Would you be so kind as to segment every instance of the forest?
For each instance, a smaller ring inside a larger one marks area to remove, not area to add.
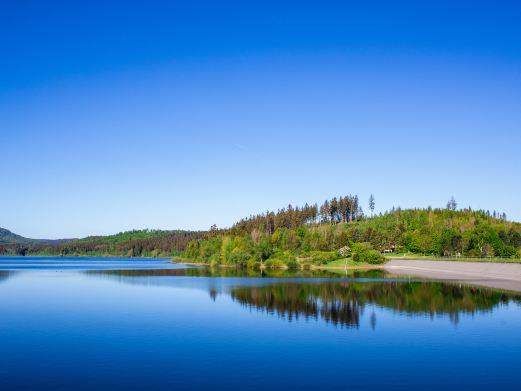
[[[191,241],[183,255],[184,259],[208,264],[274,268],[283,267],[295,268],[326,264],[341,258],[349,257],[357,261],[371,263],[385,262],[384,253],[405,253],[442,256],[495,257],[521,258],[521,224],[507,220],[504,214],[467,208],[458,210],[455,200],[451,199],[445,208],[406,209],[394,208],[387,212],[372,216],[364,215],[357,196],[346,196],[325,201],[322,205],[289,206],[276,212],[268,212],[243,219],[229,229],[219,230],[214,227],[206,237]],[[374,208],[374,196],[368,201],[371,214]]]
[[[208,231],[165,230],[134,230],[107,236],[92,236],[81,239],[49,241],[28,239],[4,230],[4,242],[0,241],[0,254],[81,256],[172,257],[186,261],[216,265],[229,265],[254,268],[304,268],[321,265],[347,258],[351,261],[374,264],[383,263],[387,254],[403,254],[456,257],[521,257],[521,223],[508,221],[504,213],[458,208],[453,197],[444,208],[406,209],[394,208],[384,213],[374,214],[375,199],[371,194],[368,204],[369,215],[364,214],[358,195],[349,195],[327,200],[321,204],[289,205],[275,212],[269,211],[242,219],[230,227],[222,230],[213,225]]]
[[[133,230],[107,236],[92,236],[81,239],[58,241],[54,243],[26,242],[7,245],[0,245],[0,254],[10,254],[27,255],[31,254],[46,255],[79,256],[110,256],[133,257],[170,257],[178,255],[185,250],[189,242],[205,237],[206,231],[192,231],[176,230],[172,231],[162,230],[149,230]]]

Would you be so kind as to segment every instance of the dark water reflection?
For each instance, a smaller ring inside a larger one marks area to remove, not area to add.
[[[521,295],[492,289],[448,282],[412,280],[396,278],[381,270],[359,271],[351,270],[343,277],[337,273],[326,271],[269,271],[261,273],[254,271],[220,268],[193,268],[169,270],[109,270],[87,271],[87,275],[118,280],[123,283],[196,288],[206,290],[214,302],[220,294],[228,295],[235,302],[249,309],[254,309],[276,315],[289,321],[314,319],[345,327],[359,327],[361,316],[368,305],[377,306],[410,316],[448,317],[453,323],[458,323],[461,314],[473,315],[480,312],[492,311],[495,307],[512,302],[521,304]],[[374,328],[377,316],[372,313],[371,324]]]
[[[332,270],[268,270],[262,271],[238,268],[210,267],[184,267],[173,269],[151,269],[145,270],[141,269],[117,270],[95,270],[87,271],[88,274],[96,275],[106,275],[136,277],[173,276],[182,277],[237,277],[260,278],[337,278],[341,277],[362,278],[376,278],[390,276],[385,271],[377,269],[371,270],[357,270],[353,269],[336,271]]]
[[[1,283],[8,280],[8,279],[12,277],[15,273],[14,271],[4,270],[0,270],[0,283]]]
[[[359,327],[361,314],[369,303],[409,315],[427,315],[431,317],[448,315],[453,322],[458,323],[460,313],[473,314],[490,310],[501,304],[507,304],[511,301],[521,303],[521,297],[514,295],[489,289],[464,286],[438,282],[367,282],[363,283],[351,282],[327,282],[319,284],[276,284],[268,286],[235,288],[231,290],[230,295],[237,302],[245,306],[276,314],[289,320],[304,318],[319,318],[336,325]],[[371,319],[374,327],[375,319]]]

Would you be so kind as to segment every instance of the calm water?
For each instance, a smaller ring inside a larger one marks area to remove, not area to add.
[[[445,283],[398,279],[380,272],[343,274],[279,272],[261,275],[230,270],[186,268],[160,260],[0,258],[0,390],[211,390],[372,390],[435,389],[464,390],[520,389],[519,360],[521,356],[521,296],[489,289]]]

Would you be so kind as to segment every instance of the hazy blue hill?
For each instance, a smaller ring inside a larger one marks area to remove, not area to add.
[[[0,228],[0,244],[6,245],[19,244],[30,244],[34,243],[34,240],[20,236],[6,229],[2,228]]]
[[[50,245],[55,244],[55,245],[63,243],[70,241],[75,239],[58,239],[54,240],[50,239],[37,239],[27,238],[0,227],[0,245],[21,245],[25,246],[38,245]]]

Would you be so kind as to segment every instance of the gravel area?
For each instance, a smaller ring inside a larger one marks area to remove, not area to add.
[[[521,292],[521,264],[501,263],[469,262],[445,261],[409,260],[391,260],[385,264],[385,270],[400,276],[409,275],[409,276],[435,279],[452,280],[495,288]]]

